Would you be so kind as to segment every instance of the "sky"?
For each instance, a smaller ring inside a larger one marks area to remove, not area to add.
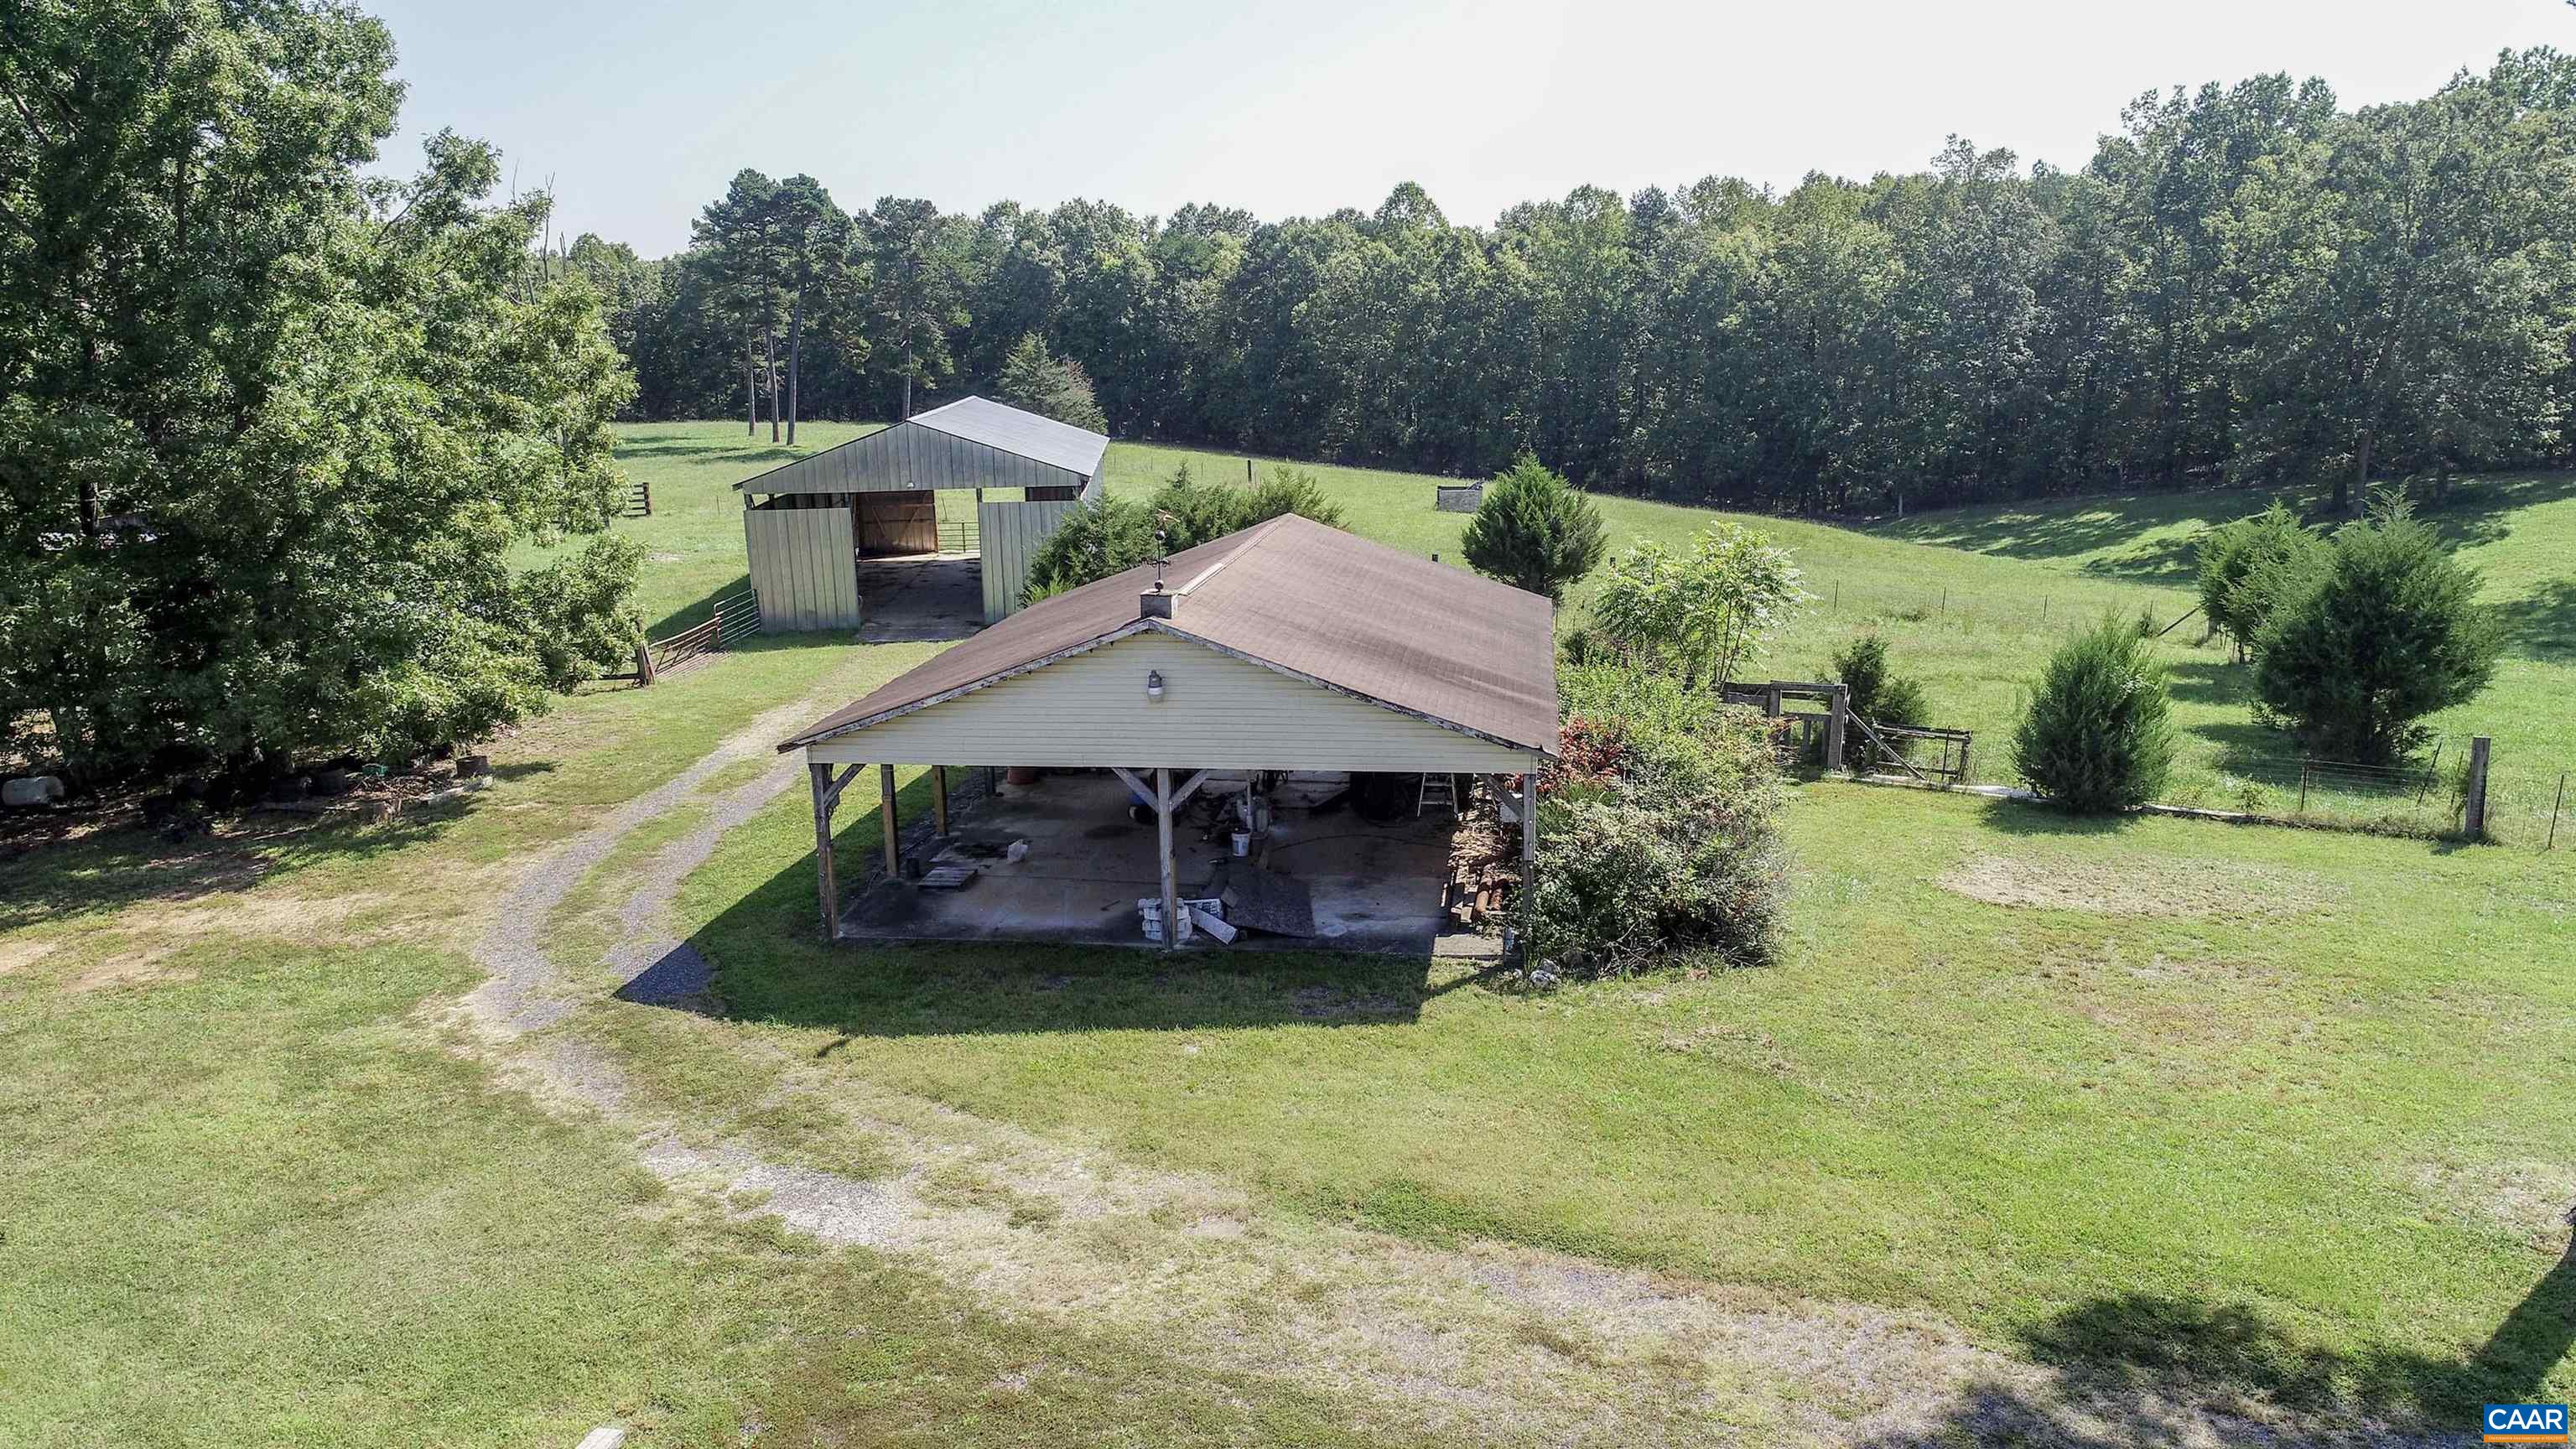
[[[1376,206],[1398,182],[1419,181],[1452,221],[1488,225],[1503,208],[1593,184],[1623,192],[1729,174],[1785,189],[1813,170],[1853,177],[1922,168],[1951,134],[2072,169],[2142,92],[2277,71],[2324,78],[2347,107],[2417,98],[2509,47],[2576,47],[2576,10],[2562,0],[2179,0],[2120,6],[2049,0],[1956,0],[1946,5],[1514,0],[1307,0],[1295,5],[955,3],[680,3],[663,0],[360,0],[392,28],[409,97],[379,170],[413,170],[421,139],[444,127],[497,144],[520,189],[552,187],[565,234],[592,231],[658,256],[686,246],[692,220],[740,168],[815,176],[851,210],[893,193],[969,213],[1004,198],[1039,207],[1084,196],[1159,215],[1196,200],[1246,208],[1265,219]]]

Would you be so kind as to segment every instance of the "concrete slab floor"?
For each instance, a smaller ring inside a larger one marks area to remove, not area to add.
[[[1021,942],[1145,946],[1136,901],[1160,895],[1156,826],[1131,820],[1129,789],[1107,771],[1060,771],[1029,786],[1008,786],[955,810],[947,855],[977,872],[962,889],[929,891],[909,881],[878,879],[844,904],[844,937],[861,941]],[[1442,910],[1454,819],[1443,812],[1373,825],[1346,807],[1323,813],[1282,809],[1275,819],[1263,864],[1306,885],[1313,895],[1318,935],[1308,939],[1244,932],[1229,946],[1199,934],[1184,950],[1302,950],[1380,952],[1477,958],[1498,954],[1493,938],[1457,930]],[[1183,820],[1175,826],[1175,856],[1182,897],[1218,895],[1231,850],[1225,832]],[[1005,858],[1010,844],[1028,841],[1023,860]]]
[[[962,639],[980,630],[984,624],[980,557],[975,554],[928,554],[861,557],[856,565],[864,618],[859,632],[860,642],[877,643]]]

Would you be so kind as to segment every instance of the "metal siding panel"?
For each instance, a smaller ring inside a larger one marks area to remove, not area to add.
[[[754,587],[761,592],[764,617],[770,627],[786,632],[857,627],[860,617],[855,568],[848,539],[852,511],[846,508],[746,510],[746,546]]]
[[[1069,500],[1028,502],[986,502],[978,508],[979,540],[986,622],[993,623],[1018,610],[1018,595],[1026,582],[1029,566],[1035,552],[1079,503]]]
[[[809,748],[815,762],[929,763],[1087,767],[1149,763],[1176,768],[1322,769],[1515,773],[1529,767],[1533,753],[1492,744],[1387,708],[1316,686],[1167,635],[1142,634],[1064,659],[1040,669]],[[1149,702],[1142,691],[1148,669],[1164,675],[1165,698]]]

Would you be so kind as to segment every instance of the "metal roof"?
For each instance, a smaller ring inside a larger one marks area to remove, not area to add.
[[[908,422],[1089,477],[1096,475],[1108,442],[1107,436],[977,396],[971,396],[913,416]]]
[[[1097,476],[1109,439],[1102,435],[984,398],[972,396],[917,414],[905,421],[783,465],[735,484],[736,490],[763,493],[790,493],[802,491],[846,491],[847,462],[864,455],[902,449],[906,430],[921,429],[977,444],[1088,480]],[[881,465],[895,460],[879,458]]]
[[[1496,743],[1554,754],[1558,745],[1553,606],[1547,599],[1290,514],[1169,557],[1163,579],[1174,596],[1169,617],[1144,617],[1139,598],[1153,583],[1152,565],[1141,566],[1037,603],[890,681],[778,746],[796,749],[952,698],[1146,629],[1168,633]],[[1052,721],[1031,720],[1032,730],[1051,729]]]

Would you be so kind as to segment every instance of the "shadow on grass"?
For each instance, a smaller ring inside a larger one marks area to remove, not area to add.
[[[2499,605],[2497,612],[2509,637],[2518,645],[2518,651],[2530,658],[2560,662],[2576,655],[2576,582],[2557,580],[2543,585],[2531,595]]]
[[[685,457],[704,464],[777,463],[811,455],[819,449],[749,440],[733,443],[712,443],[703,439],[682,438],[669,440],[621,441],[615,451],[619,461],[649,457]]]
[[[1986,1381],[1968,1387],[1932,1428],[1866,1440],[1873,1449],[1974,1445],[2048,1445],[2087,1449],[2196,1441],[2214,1433],[2221,1442],[2283,1442],[2280,1428],[2230,1416],[2224,1406],[2252,1399],[2265,1408],[2314,1418],[2290,1438],[2333,1438],[2332,1429],[2367,1420],[2417,1430],[2427,1442],[2461,1442],[2470,1435],[2481,1403],[2534,1401],[2576,1339],[2576,1248],[2570,1248],[2526,1294],[2476,1352],[2458,1359],[2382,1347],[2341,1353],[2304,1343],[2248,1305],[2144,1293],[2108,1295],[2087,1301],[2018,1335],[2023,1353],[2063,1375],[2046,1391]]]
[[[2491,543],[2508,535],[2513,527],[2506,514],[2576,496],[2576,471],[2549,471],[2478,476],[2457,482],[2446,497],[2430,497],[2422,487],[2412,490],[2418,516],[2435,524],[2457,546]]]
[[[2309,523],[2331,528],[2349,515],[2329,511],[2327,489],[2232,488],[2098,495],[2003,506],[1977,517],[1974,509],[1928,514],[1873,529],[1882,536],[2034,561],[2059,560],[2116,548],[2146,528],[2179,522],[2213,526],[2260,511],[2277,497],[2297,510]],[[2493,542],[2512,532],[2511,513],[2576,495],[2576,472],[2553,471],[2479,476],[2458,483],[2439,499],[2415,488],[2418,515],[2435,524],[2456,547]],[[2175,538],[2138,546],[2129,553],[2084,564],[2084,573],[2138,582],[2188,586],[2196,577],[2194,530]]]
[[[354,816],[316,817],[257,811],[217,821],[212,832],[173,843],[129,820],[132,812],[118,805],[116,822],[88,821],[94,833],[48,837],[24,835],[0,844],[0,931],[37,924],[61,915],[109,914],[145,900],[185,903],[251,889],[277,875],[315,865],[364,861],[436,840],[489,797],[471,797],[413,808],[384,822],[363,822]],[[65,817],[66,824],[78,827],[80,817]]]
[[[2193,659],[2168,663],[2167,680],[2171,694],[2178,699],[2197,703],[2250,707],[2254,699],[2254,673],[2251,664],[2239,664],[2230,658],[2221,660]]]
[[[1979,823],[2004,835],[2028,837],[2113,837],[2130,828],[2140,817],[2133,815],[2104,815],[2079,813],[2051,804],[2015,799],[1986,798]]]
[[[2228,489],[2186,492],[2106,495],[2009,507],[1975,519],[1952,514],[1932,514],[1877,529],[1885,536],[2032,561],[2061,560],[2112,548],[2135,539],[2142,528],[2193,518],[2209,526],[2262,510],[2274,496],[2270,491]],[[2189,534],[2147,545],[2116,558],[2094,560],[2082,566],[2085,574],[2141,583],[2186,586],[2196,579],[2195,542]]]
[[[717,601],[748,590],[753,586],[747,570],[728,582],[707,592],[698,599],[674,609],[646,626],[645,633],[648,639],[666,639],[713,616],[713,606]]]

